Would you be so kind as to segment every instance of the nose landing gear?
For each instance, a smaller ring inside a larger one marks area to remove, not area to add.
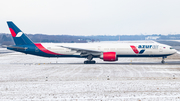
[[[161,63],[164,64],[165,62],[165,60],[163,59],[167,58],[165,55],[163,58],[162,56],[162,60]]]
[[[95,64],[97,62],[91,59],[93,59],[93,55],[88,55],[87,59],[89,60],[84,61],[84,64]]]

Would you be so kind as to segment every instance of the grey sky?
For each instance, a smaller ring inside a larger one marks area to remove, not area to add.
[[[58,35],[63,35],[61,34],[68,35],[120,35],[147,34],[176,34],[180,33],[180,0],[0,0],[0,32],[10,33],[7,26],[6,21],[9,20],[13,21],[23,32],[28,33],[34,34],[38,33]]]

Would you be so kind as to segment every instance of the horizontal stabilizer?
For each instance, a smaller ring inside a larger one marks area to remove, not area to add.
[[[26,50],[28,48],[24,47],[20,47],[12,46],[8,46],[7,49],[11,49],[15,50],[13,49],[18,50]]]

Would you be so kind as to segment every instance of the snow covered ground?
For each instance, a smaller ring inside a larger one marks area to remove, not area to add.
[[[82,64],[85,59],[81,58],[48,58],[40,57],[29,55],[22,54],[17,52],[12,53],[0,54],[0,101],[8,101],[35,100],[33,101],[40,100],[46,101],[53,100],[83,100],[81,101],[87,100],[91,101],[92,100],[99,101],[104,100],[108,101],[109,100],[118,101],[116,100],[129,101],[143,101],[149,100],[168,101],[173,100],[175,101],[180,100],[180,56],[176,54],[166,59],[167,64],[160,64],[161,58],[119,58],[119,61],[115,62],[105,62],[99,59],[95,59],[97,62],[97,64]],[[175,60],[176,64],[172,64]]]

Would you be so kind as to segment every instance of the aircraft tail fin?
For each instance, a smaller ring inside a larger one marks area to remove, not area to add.
[[[9,29],[13,38],[16,45],[23,45],[34,44],[33,41],[32,41],[28,38],[29,37],[25,35],[12,21],[7,21],[7,23],[9,27]]]

